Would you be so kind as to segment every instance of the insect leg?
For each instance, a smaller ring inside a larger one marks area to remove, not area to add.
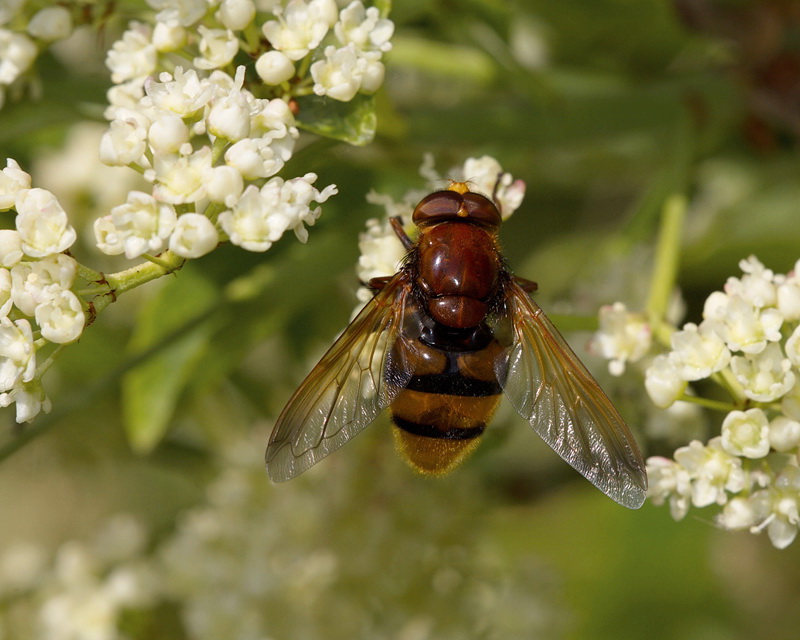
[[[406,250],[410,250],[414,245],[414,243],[404,230],[400,216],[394,216],[390,218],[390,224]]]
[[[492,192],[491,196],[491,200],[499,207],[499,203],[497,199],[497,193],[502,182],[502,180],[506,173],[502,171],[498,173]]]
[[[366,286],[376,292],[382,290],[384,287],[394,276],[383,276],[381,277],[371,278],[367,284],[366,282]]]
[[[523,278],[517,276],[513,276],[514,281],[527,293],[535,293],[538,289],[538,285],[536,282]]]

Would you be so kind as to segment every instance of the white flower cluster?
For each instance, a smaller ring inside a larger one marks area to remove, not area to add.
[[[218,246],[221,229],[234,244],[253,251],[264,251],[288,229],[294,229],[300,239],[307,238],[303,223],[312,224],[320,212],[309,205],[323,202],[337,190],[333,185],[319,191],[312,186],[317,176],[311,173],[285,182],[275,177],[260,188],[248,183],[274,176],[292,155],[298,132],[288,103],[281,99],[259,99],[243,87],[245,67],[239,67],[235,79],[218,70],[203,78],[196,71],[177,68],[173,74],[163,72],[158,79],[148,78],[144,83],[144,94],[132,108],[118,106],[111,109],[114,117],[101,143],[101,158],[108,164],[141,166],[146,179],[153,183],[152,193],[131,192],[126,203],[113,208],[110,214],[95,221],[95,233],[99,249],[110,255],[125,254],[128,259],[169,250],[183,258],[198,258]],[[221,162],[214,162],[215,153],[221,157]],[[178,216],[176,206],[185,211]]]
[[[41,49],[53,42],[67,38],[73,32],[73,19],[70,10],[63,6],[52,6],[39,9],[24,0],[7,0],[0,4],[0,108],[4,103],[7,89],[21,80],[34,63]],[[22,29],[14,28],[22,25]]]
[[[611,305],[607,305],[600,308],[599,315],[599,329],[595,334],[590,345],[593,352],[609,360],[609,372],[613,375],[618,376],[625,372],[626,362],[636,362],[642,359],[650,350],[652,339],[650,327],[643,315],[629,312],[624,304],[619,301]]]
[[[81,301],[71,289],[76,278],[77,264],[73,258],[63,253],[75,242],[76,232],[68,222],[67,215],[53,194],[43,189],[31,187],[31,179],[13,159],[8,159],[6,168],[0,171],[0,211],[15,210],[15,229],[0,230],[0,406],[7,406],[16,401],[17,422],[31,421],[42,409],[49,411],[50,406],[37,376],[36,351],[48,343],[63,344],[75,341],[82,333],[86,319]]]
[[[434,167],[432,156],[426,155],[419,174],[427,181],[427,189],[408,191],[400,201],[395,201],[389,195],[372,192],[366,196],[370,203],[383,206],[387,212],[383,220],[371,219],[366,222],[367,230],[360,235],[359,245],[360,253],[357,269],[359,280],[364,283],[375,277],[391,275],[398,271],[406,251],[388,222],[391,217],[399,216],[406,231],[413,236],[415,232],[411,217],[415,207],[427,194],[445,187],[450,180],[467,182],[472,190],[494,198],[500,209],[503,219],[507,219],[520,206],[525,194],[525,184],[520,180],[514,180],[511,175],[504,171],[497,160],[489,156],[467,159],[462,166],[452,168],[446,177],[440,176]],[[364,304],[374,293],[364,285],[358,292],[358,299]]]
[[[319,206],[338,191],[334,185],[317,189],[315,173],[277,177],[294,153],[299,134],[295,119],[301,98],[318,94],[345,101],[376,90],[384,78],[381,57],[389,48],[394,25],[376,9],[355,0],[340,9],[335,0],[147,0],[156,13],[153,23],[133,22],[108,51],[106,61],[114,85],[108,92],[108,127],[100,140],[99,157],[107,166],[132,168],[142,176],[146,186],[127,192],[124,203],[108,206],[94,223],[95,243],[103,253],[135,259],[143,256],[166,269],[209,253],[225,240],[251,251],[264,251],[291,229],[303,243],[321,211]],[[74,342],[81,335],[93,296],[114,296],[104,275],[78,264],[66,252],[77,236],[58,200],[47,190],[31,187],[30,177],[11,159],[0,175],[0,210],[16,210],[16,229],[0,231],[0,407],[17,402],[17,421],[27,421],[50,406],[38,379],[54,358],[37,363],[36,354],[44,345]],[[0,5],[0,96],[31,67],[40,48],[71,33],[74,20],[92,20],[91,14],[59,6],[36,11],[26,0],[13,0]],[[72,290],[78,272],[89,288]],[[236,64],[248,58],[257,60],[255,65]],[[4,28],[24,25],[25,33]]]
[[[90,542],[69,541],[61,545],[51,559],[40,547],[28,542],[9,545],[0,557],[0,600],[6,603],[0,620],[0,636],[10,639],[40,637],[55,640],[77,640],[83,638],[119,638],[119,622],[125,612],[149,606],[159,595],[159,582],[150,562],[142,553],[148,538],[139,521],[128,515],[119,515],[109,519]]]
[[[565,616],[552,594],[552,584],[536,559],[517,553],[513,571],[505,571],[506,558],[487,546],[480,515],[487,504],[479,487],[469,480],[445,485],[425,483],[410,502],[397,491],[404,469],[394,464],[372,482],[363,482],[366,467],[352,464],[329,468],[326,475],[312,474],[295,483],[274,487],[265,478],[257,433],[251,438],[232,437],[225,445],[217,476],[211,479],[198,503],[175,518],[174,529],[152,537],[138,520],[128,515],[113,516],[92,540],[63,542],[52,556],[31,542],[8,544],[0,554],[0,636],[6,640],[100,640],[133,637],[131,629],[144,630],[134,637],[180,637],[196,640],[290,638],[460,638],[466,629],[483,628],[491,638],[558,637]],[[395,455],[390,446],[374,449],[368,463]],[[449,509],[440,508],[445,498]]]
[[[226,239],[251,251],[266,251],[287,229],[303,240],[320,211],[311,204],[322,203],[337,191],[333,185],[317,191],[314,173],[286,180],[274,177],[292,156],[298,135],[292,108],[294,99],[313,92],[343,101],[351,100],[358,92],[373,93],[383,81],[382,54],[389,50],[394,25],[375,8],[356,0],[340,10],[334,0],[294,0],[269,3],[270,18],[260,26],[265,39],[254,50],[252,32],[264,17],[252,0],[189,1],[151,0],[150,4],[158,10],[155,27],[135,22],[112,47],[106,61],[116,85],[109,92],[109,128],[101,142],[101,157],[106,164],[136,167],[153,186],[152,193],[131,193],[127,201],[96,222],[95,233],[99,248],[105,253],[133,258],[168,250],[184,258],[198,258]],[[241,50],[256,58],[256,77],[247,77],[244,65],[234,69],[234,59]]]
[[[743,276],[729,278],[722,291],[713,292],[705,302],[701,324],[688,323],[670,335],[671,349],[652,358],[645,372],[645,386],[656,407],[667,408],[680,399],[704,403],[727,411],[719,435],[705,444],[695,440],[675,452],[674,459],[649,458],[650,496],[657,505],[668,500],[673,518],[684,518],[690,506],[703,507],[715,504],[724,506],[716,522],[726,529],[767,530],[772,544],[783,549],[795,539],[800,523],[800,468],[797,461],[800,444],[800,260],[788,275],[774,273],[753,257],[740,261]],[[612,372],[621,370],[617,363],[640,360],[649,354],[651,340],[646,321],[617,304],[600,312],[600,329],[594,341],[604,356],[612,360]],[[708,379],[722,387],[731,401],[697,398],[689,384]]]

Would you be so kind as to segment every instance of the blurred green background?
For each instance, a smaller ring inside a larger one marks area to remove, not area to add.
[[[540,283],[539,303],[569,327],[569,316],[592,317],[599,305],[621,300],[634,310],[643,306],[661,205],[674,192],[690,199],[678,283],[686,303],[686,321],[697,321],[703,299],[738,271],[737,262],[752,253],[777,273],[789,271],[800,256],[800,3],[792,0],[460,0],[395,3],[391,16],[397,26],[384,89],[377,97],[378,134],[368,147],[310,140],[281,175],[319,173],[318,185],[339,185],[305,246],[287,237],[263,255],[225,246],[171,277],[119,300],[64,355],[44,380],[55,407],[45,433],[24,445],[0,465],[0,546],[27,539],[55,551],[65,540],[87,538],[113,513],[135,514],[153,535],[146,554],[184,535],[186,509],[206,509],[229,460],[218,453],[232,442],[247,441],[255,451],[246,511],[239,510],[226,559],[247,548],[274,574],[274,590],[254,591],[251,604],[270,638],[458,638],[691,639],[796,638],[800,614],[800,556],[796,545],[777,552],[765,536],[718,532],[710,516],[675,523],[665,507],[630,512],[609,501],[568,468],[505,406],[476,457],[443,481],[415,477],[393,453],[385,420],[293,484],[273,485],[256,470],[274,418],[312,364],[346,323],[353,308],[358,235],[367,219],[384,213],[363,199],[370,189],[400,198],[407,189],[423,186],[417,171],[424,153],[432,153],[441,174],[469,157],[491,154],[529,189],[523,205],[502,230],[501,239],[514,272]],[[54,178],[44,159],[69,143],[76,121],[100,120],[107,78],[96,52],[91,65],[52,55],[39,62],[43,96],[36,103],[7,104],[0,113],[0,149],[34,174],[34,183],[47,187]],[[212,610],[237,583],[234,569],[209,571],[207,597],[177,588],[156,613],[144,606],[146,623],[126,627],[130,638],[215,637],[187,631],[181,595]],[[637,371],[610,381],[600,360],[588,360],[650,454],[669,455],[689,437],[649,437],[646,423],[655,419]],[[88,183],[51,187],[85,233],[75,256],[100,270],[124,267],[92,249],[91,219],[108,210]],[[311,558],[324,549],[337,569],[307,599],[292,590],[293,569],[278,570],[282,558]],[[168,337],[138,371],[126,369],[131,357]],[[20,432],[7,409],[1,445],[8,448]],[[219,303],[232,280],[252,297]],[[234,621],[221,638],[250,638]],[[569,337],[577,347],[589,338],[580,332]],[[205,562],[203,546],[187,564]]]

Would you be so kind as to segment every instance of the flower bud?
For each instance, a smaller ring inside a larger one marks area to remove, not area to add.
[[[156,120],[152,122],[148,130],[147,139],[154,152],[163,153],[177,153],[181,146],[189,140],[189,130],[181,118],[174,114],[166,112],[160,112]]]
[[[769,439],[771,447],[777,451],[782,452],[789,452],[795,450],[800,444],[800,422],[783,415],[779,415],[769,423]]]
[[[42,337],[54,343],[61,344],[72,342],[81,335],[85,322],[85,317],[80,302],[73,292],[68,290],[61,290],[49,300],[37,306],[35,310],[36,321],[41,330]]]
[[[236,30],[242,30],[252,21],[255,15],[256,9],[252,0],[222,0],[220,7],[216,14],[216,16],[227,29]]]
[[[168,52],[175,51],[184,46],[187,40],[187,30],[179,24],[172,22],[168,23],[157,21],[152,36],[152,43],[158,52]]]
[[[0,266],[9,268],[19,263],[23,256],[20,234],[15,230],[0,230]]]
[[[76,238],[76,233],[73,227],[69,224],[67,215],[53,194],[46,190],[38,188],[34,188],[20,194],[16,200],[17,215],[16,226],[20,236],[22,249],[29,256],[39,258],[62,252],[71,246]]]
[[[57,6],[42,9],[35,14],[30,20],[28,26],[28,33],[35,38],[50,42],[66,38],[71,34],[73,27],[72,19],[68,10],[63,7]]]
[[[273,50],[265,53],[258,58],[255,65],[256,71],[265,84],[270,85],[276,85],[288,80],[294,76],[295,70],[293,63],[282,51]]]
[[[219,235],[215,227],[208,218],[201,214],[195,213],[187,213],[180,216],[170,238],[169,247],[172,252],[182,257],[189,258],[198,258],[212,251],[219,242]]]
[[[241,174],[235,167],[224,165],[211,168],[206,177],[206,192],[208,197],[215,202],[223,203],[228,207],[232,207],[238,200],[242,193],[244,186],[244,182]]]

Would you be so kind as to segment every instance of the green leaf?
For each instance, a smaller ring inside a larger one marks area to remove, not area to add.
[[[187,267],[177,277],[166,284],[157,295],[142,308],[130,346],[134,353],[142,351],[184,326],[188,327],[185,332],[179,331],[175,340],[124,376],[122,383],[123,417],[129,441],[133,449],[139,452],[149,452],[160,442],[167,430],[182,390],[190,378],[195,366],[207,348],[208,340],[215,328],[215,323],[207,321],[199,323],[193,322],[196,318],[214,308],[218,295],[213,285]]]
[[[300,128],[325,137],[343,141],[356,146],[363,146],[373,141],[377,125],[376,109],[374,97],[360,94],[349,102],[342,102],[322,96],[311,95],[297,99],[299,113],[297,117],[297,123]]]

